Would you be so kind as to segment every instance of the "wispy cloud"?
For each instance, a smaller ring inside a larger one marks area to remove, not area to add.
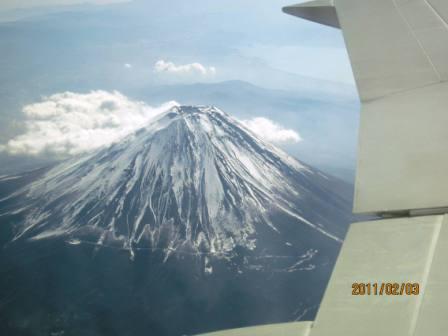
[[[35,0],[31,1],[27,0],[2,0],[0,6],[0,10],[22,9],[25,8],[46,7],[53,6],[67,6],[79,4],[86,4],[104,5],[113,4],[133,1],[131,0]]]
[[[158,73],[165,73],[185,75],[188,74],[198,74],[204,76],[212,76],[216,74],[216,68],[212,66],[208,67],[205,66],[200,63],[196,62],[188,64],[181,65],[177,65],[172,62],[169,62],[164,60],[160,60],[155,63],[154,67],[154,71]]]
[[[277,144],[297,143],[301,141],[302,139],[300,135],[296,130],[288,129],[280,125],[269,119],[262,117],[256,117],[251,119],[241,121],[246,127],[260,137],[270,142]]]
[[[13,154],[29,154],[33,155],[44,153],[63,155],[72,155],[88,151],[114,142],[142,127],[155,116],[178,104],[174,102],[169,102],[155,108],[141,102],[131,100],[119,92],[93,91],[86,94],[67,92],[55,94],[44,98],[41,102],[24,106],[23,111],[27,119],[25,122],[26,132],[10,140],[7,144],[0,146],[0,150]]]
[[[128,69],[132,68],[132,64],[128,63],[126,63],[125,62],[124,67]]]

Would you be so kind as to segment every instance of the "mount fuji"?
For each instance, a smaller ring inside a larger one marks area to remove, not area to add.
[[[122,300],[123,309],[139,311],[136,316],[120,324],[114,318],[123,312],[113,303],[118,294],[107,286],[89,283],[87,287],[96,290],[93,301],[110,309],[105,314],[107,322],[124,336],[132,325],[134,332],[143,331],[150,335],[175,335],[254,324],[311,318],[318,305],[349,223],[353,220],[350,206],[351,186],[295,159],[258,137],[237,120],[217,108],[209,106],[177,106],[153,119],[149,124],[108,147],[74,157],[51,167],[15,176],[0,177],[0,244],[5,245],[0,257],[2,269],[17,269],[0,282],[0,289],[11,288],[26,274],[39,278],[41,261],[31,262],[35,255],[44,255],[54,277],[63,278],[71,293],[80,293],[86,289],[77,282],[66,278],[67,273],[83,274],[87,279],[100,272],[119,287],[120,297],[134,297],[135,301]],[[62,303],[68,301],[66,287],[56,294],[57,300],[45,314],[54,314],[64,321],[55,327],[53,320],[47,322],[51,327],[66,332],[85,333],[88,323],[67,317]],[[12,305],[0,306],[0,314],[7,314],[11,322],[3,329],[11,334],[17,333],[21,313]],[[72,310],[85,312],[85,302],[76,300]],[[47,299],[35,294],[34,305]],[[48,291],[48,281],[41,279],[40,286]],[[40,323],[42,317],[36,316],[29,324]],[[83,255],[73,264],[73,253]],[[151,318],[136,318],[142,314]]]

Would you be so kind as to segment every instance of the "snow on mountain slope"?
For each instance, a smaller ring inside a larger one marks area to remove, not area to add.
[[[97,244],[112,245],[132,251],[138,248],[164,249],[168,253],[179,251],[225,255],[240,247],[250,250],[256,250],[261,231],[279,235],[279,217],[311,229],[328,240],[340,242],[346,229],[334,224],[336,216],[349,216],[348,204],[332,188],[332,179],[301,163],[256,136],[239,122],[215,107],[195,106],[180,106],[158,116],[145,127],[109,147],[65,161],[55,166],[39,178],[0,201],[1,216],[19,216],[14,239],[29,238],[36,240],[51,237],[66,236],[73,242],[84,240]]]

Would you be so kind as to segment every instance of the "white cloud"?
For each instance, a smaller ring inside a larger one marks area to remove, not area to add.
[[[155,73],[165,73],[186,75],[191,74],[198,74],[204,76],[212,76],[216,74],[216,68],[212,66],[211,67],[207,67],[197,62],[183,65],[177,65],[171,62],[168,62],[164,60],[160,60],[155,63],[154,68]]]
[[[125,62],[124,67],[128,69],[132,68],[132,65],[130,63],[126,63]]]
[[[48,97],[44,97],[41,102],[24,106],[23,111],[27,119],[25,123],[26,132],[10,140],[6,145],[0,146],[0,150],[15,154],[33,154],[48,153],[62,155],[72,155],[88,151],[112,143],[142,127],[155,116],[178,104],[174,102],[168,102],[157,108],[151,107],[142,102],[133,101],[118,92],[93,91],[86,94],[82,94],[70,92],[59,93]]]
[[[276,144],[297,143],[301,141],[302,139],[300,135],[297,131],[291,129],[287,129],[269,119],[262,117],[256,117],[251,119],[241,121],[246,127],[260,137],[268,141]]]

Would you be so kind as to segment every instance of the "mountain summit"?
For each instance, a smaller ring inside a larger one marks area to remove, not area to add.
[[[27,238],[36,239],[63,236],[73,243],[84,241],[95,244],[116,246],[133,251],[140,248],[163,249],[168,254],[178,251],[227,255],[239,247],[250,250],[267,245],[262,241],[272,241],[271,235],[280,236],[286,223],[307,229],[328,240],[340,242],[346,228],[338,225],[339,219],[349,213],[345,200],[335,192],[333,179],[298,161],[259,138],[233,118],[215,107],[199,106],[178,106],[156,117],[150,124],[109,147],[62,162],[10,196],[1,200],[0,205],[9,214],[21,215],[14,239]]]

